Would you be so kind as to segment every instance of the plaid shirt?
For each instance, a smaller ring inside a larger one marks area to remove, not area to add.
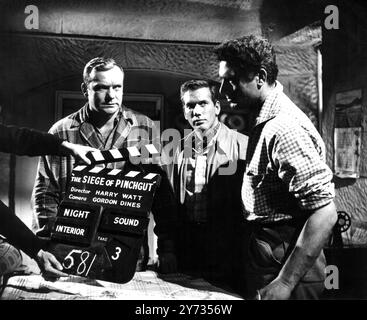
[[[153,143],[159,148],[159,132],[152,120],[145,116],[124,107],[120,110],[115,122],[115,126],[106,144],[102,141],[100,133],[95,128],[89,121],[89,108],[87,103],[78,111],[60,120],[52,126],[49,132],[61,138],[70,142],[90,146],[102,150],[106,149],[131,147],[143,144]],[[57,213],[58,206],[65,196],[67,185],[70,179],[75,160],[72,156],[44,156],[40,158],[33,194],[35,207],[35,213],[38,219],[38,225],[33,227],[41,229],[36,233],[40,236],[49,236],[54,221]],[[156,193],[152,208],[156,224],[156,232],[158,236],[158,247],[160,242],[159,234],[164,234],[163,238],[168,239],[167,234],[172,225],[174,216],[173,211],[174,206],[173,191],[168,189],[170,186],[168,179],[163,171],[158,168],[154,168],[162,175],[162,181],[160,186]],[[116,162],[107,164],[107,168],[122,168],[126,162]],[[172,244],[168,244],[164,247],[170,247]]]
[[[306,115],[284,94],[282,85],[278,82],[275,87],[267,97],[256,120],[249,139],[246,159],[247,165],[242,187],[242,197],[245,215],[248,221],[255,220],[265,222],[288,220],[302,216],[307,210],[314,210],[326,205],[331,202],[334,196],[334,186],[331,182],[333,174],[325,162],[325,147],[322,139],[318,132]]]

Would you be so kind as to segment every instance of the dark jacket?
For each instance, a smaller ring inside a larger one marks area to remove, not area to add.
[[[242,228],[243,220],[241,210],[241,188],[243,173],[245,169],[245,161],[247,146],[247,137],[221,124],[215,144],[210,148],[207,158],[208,169],[206,173],[207,189],[207,222],[201,225],[188,221],[188,214],[185,205],[185,184],[186,176],[185,171],[188,161],[183,152],[176,152],[173,164],[170,168],[169,174],[176,196],[179,208],[179,224],[177,234],[177,251],[179,266],[183,269],[194,269],[200,272],[203,277],[221,279],[228,276],[232,282],[240,271],[240,254],[242,239]]]

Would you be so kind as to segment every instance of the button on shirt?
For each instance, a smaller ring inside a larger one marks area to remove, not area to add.
[[[256,120],[249,139],[246,161],[247,165],[242,187],[242,198],[245,215],[248,221],[254,220],[266,222],[284,221],[299,217],[307,210],[315,210],[330,203],[334,196],[334,186],[332,182],[332,172],[325,162],[325,145],[320,135],[307,116],[284,94],[282,85],[276,81],[276,86],[267,97]]]

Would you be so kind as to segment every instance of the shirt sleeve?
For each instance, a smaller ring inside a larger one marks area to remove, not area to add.
[[[332,182],[333,175],[330,169],[325,162],[324,155],[325,151],[325,147],[321,137],[315,137],[301,127],[289,126],[287,130],[278,135],[275,142],[272,156],[278,169],[278,176],[288,187],[288,191],[294,196],[297,201],[299,207],[304,210],[315,210],[328,204],[334,199],[334,186]]]
[[[19,155],[25,155],[32,156],[43,155],[47,154],[54,155],[58,154],[60,146],[63,140],[51,134],[27,128],[18,127],[14,126],[8,126],[0,125],[0,151],[3,152],[13,153]]]

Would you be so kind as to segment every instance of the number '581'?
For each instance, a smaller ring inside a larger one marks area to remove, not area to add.
[[[76,271],[76,274],[81,276],[82,275],[87,276],[95,260],[96,256],[96,254],[92,254],[88,251],[83,251],[79,249],[72,249],[64,259],[63,263],[63,267],[67,270],[74,269],[75,267]]]

